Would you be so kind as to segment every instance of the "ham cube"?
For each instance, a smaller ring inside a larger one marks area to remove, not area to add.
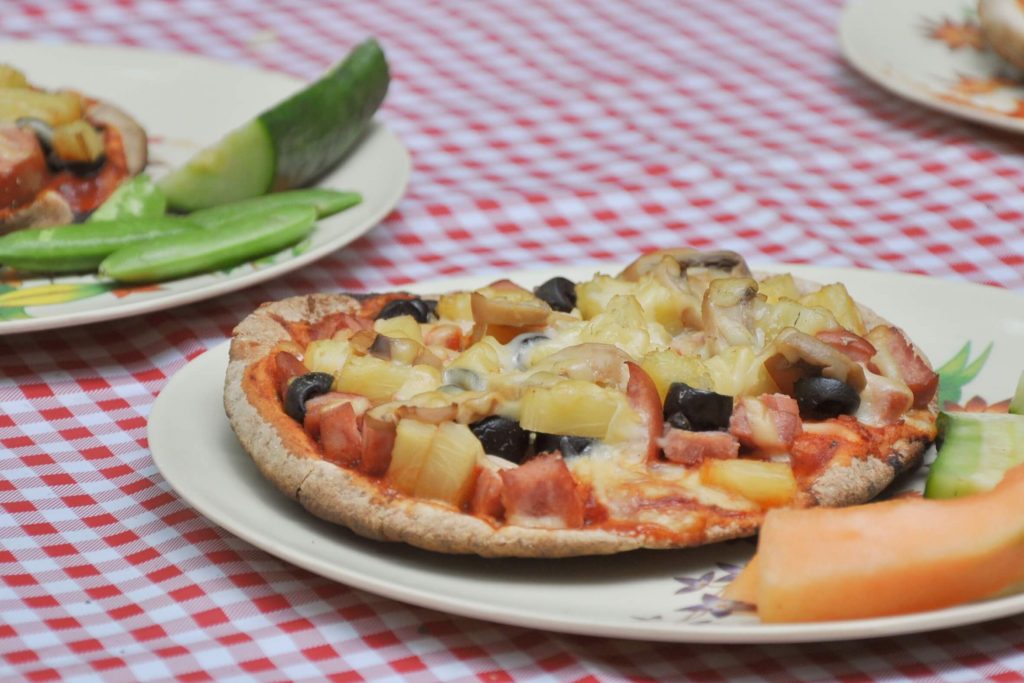
[[[501,499],[508,523],[521,526],[543,528],[579,528],[583,525],[585,501],[564,461],[559,454],[551,453],[535,457],[518,467],[502,470],[499,474],[503,484]]]
[[[803,430],[797,402],[791,397],[783,394],[764,394],[756,397],[741,397],[736,400],[728,431],[734,435],[742,446],[769,454],[787,452],[793,441]]]
[[[669,461],[688,466],[697,466],[707,459],[729,459],[738,457],[739,451],[739,442],[731,433],[718,431],[710,431],[696,432],[678,429],[670,428],[662,440],[662,446],[665,457]]]

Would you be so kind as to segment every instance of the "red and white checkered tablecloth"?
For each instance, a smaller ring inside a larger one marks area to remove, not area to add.
[[[652,681],[657,680],[1024,680],[1024,616],[932,633],[851,643],[791,646],[672,645],[561,635],[474,621],[397,603],[320,578],[260,551],[207,521],[175,496],[157,472],[146,445],[146,420],[156,394],[191,359],[224,340],[240,317],[265,300],[316,290],[382,288],[426,277],[631,257],[646,249],[683,244],[729,248],[774,260],[921,272],[1024,289],[1024,165],[1019,138],[933,113],[882,92],[849,69],[839,57],[835,30],[840,8],[838,0],[707,1],[401,0],[349,3],[307,0],[4,0],[0,9],[0,38],[121,44],[190,52],[312,78],[367,34],[377,35],[387,50],[395,80],[380,116],[410,148],[415,169],[407,195],[386,221],[351,246],[295,274],[224,297],[144,317],[0,339],[0,680],[446,680]]]

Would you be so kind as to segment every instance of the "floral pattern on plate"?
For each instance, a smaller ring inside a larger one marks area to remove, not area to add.
[[[977,11],[973,5],[965,4],[959,19],[944,16],[940,18],[929,16],[924,18],[921,25],[924,38],[945,46],[951,55],[962,57],[962,71],[957,71],[944,89],[935,90],[936,95],[957,104],[979,108],[984,111],[1016,118],[1024,118],[1024,79],[1019,71],[1005,62],[985,44],[981,33]]]
[[[905,0],[895,3],[890,0],[856,0],[848,3],[840,23],[839,35],[843,53],[849,62],[866,76],[899,95],[931,107],[972,120],[1024,132],[1024,74],[1003,60],[985,44],[980,29],[976,3],[970,0]]]
[[[756,539],[746,538],[720,544],[723,551],[718,553],[710,568],[706,565],[691,573],[674,576],[667,587],[673,589],[666,602],[672,612],[633,616],[638,621],[662,621],[694,625],[711,624],[726,618],[756,619],[752,606],[722,598],[721,593],[746,565],[756,548]],[[977,357],[971,359],[972,345],[968,340],[952,358],[937,369],[940,376],[939,402],[945,411],[961,410],[971,412],[1006,412],[1010,399],[990,403],[976,395],[963,405],[959,404],[963,388],[981,372],[993,349],[993,343],[989,343]],[[924,473],[919,471],[907,487],[913,490],[923,490]]]

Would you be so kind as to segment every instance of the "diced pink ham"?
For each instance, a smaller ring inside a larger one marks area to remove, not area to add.
[[[354,394],[339,392],[328,392],[306,401],[305,406],[306,412],[303,422],[304,430],[314,439],[320,439],[321,419],[326,410],[343,403],[352,403],[355,416],[360,418],[370,406],[369,400],[365,397]]]
[[[518,467],[503,470],[499,473],[503,484],[501,499],[509,523],[525,526],[556,528],[577,528],[583,525],[585,500],[560,454],[550,453],[534,457]]]
[[[878,326],[868,333],[877,351],[868,366],[871,371],[888,376],[894,379],[901,379],[909,388],[914,395],[914,408],[922,408],[928,405],[937,392],[939,377],[917,353],[900,330],[890,326]]]
[[[669,461],[689,466],[698,466],[706,459],[729,459],[738,457],[739,449],[739,441],[729,432],[713,431],[697,432],[670,428],[662,440],[662,446],[665,457]]]
[[[359,464],[362,453],[361,417],[357,416],[351,402],[344,402],[325,409],[320,419],[320,437],[323,454],[325,459],[345,466],[353,467]]]
[[[783,394],[764,394],[756,397],[741,397],[736,400],[728,431],[735,436],[743,447],[759,450],[768,453],[778,453],[787,451],[795,438],[803,431],[797,402],[791,397]]]
[[[626,391],[627,397],[632,408],[643,418],[647,431],[647,441],[646,448],[648,461],[656,460],[659,450],[658,441],[662,434],[664,423],[662,404],[656,385],[647,372],[633,362],[626,362],[629,374]]]
[[[844,328],[835,328],[821,331],[814,336],[843,353],[856,362],[867,363],[876,352],[875,347],[866,339]]]
[[[479,473],[470,502],[470,511],[474,514],[496,518],[501,518],[504,511],[502,500],[503,481],[498,472],[492,469],[482,468]]]

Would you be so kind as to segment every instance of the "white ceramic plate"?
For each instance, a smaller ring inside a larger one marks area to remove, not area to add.
[[[149,175],[159,177],[200,149],[302,87],[304,83],[286,75],[244,68],[185,54],[151,52],[135,49],[76,45],[0,42],[1,60],[23,70],[32,83],[48,88],[72,87],[115,103],[136,117],[151,136]],[[358,206],[319,222],[309,240],[277,254],[232,269],[144,287],[121,287],[93,275],[21,280],[0,279],[0,334],[34,331],[120,318],[187,304],[243,288],[289,272],[340,248],[367,232],[391,211],[403,194],[410,172],[410,156],[398,138],[377,122],[358,146],[319,186],[360,192],[364,200]]]
[[[228,357],[226,343],[197,358],[173,378],[154,403],[149,423],[149,444],[156,464],[172,488],[209,519],[268,552],[318,574],[384,596],[461,615],[529,627],[602,636],[671,641],[708,642],[797,642],[871,637],[928,630],[991,619],[1024,611],[1024,594],[934,612],[887,618],[812,624],[764,625],[747,613],[732,613],[716,598],[729,579],[754,551],[753,541],[741,540],[692,550],[632,552],[615,556],[556,560],[492,560],[435,554],[402,545],[368,541],[312,516],[265,481],[237,441],[223,413],[222,385]],[[998,289],[904,275],[854,270],[791,267],[796,274],[822,282],[843,281],[855,297],[902,325],[936,361],[945,361],[972,341],[972,361],[992,342],[991,353],[969,388],[991,400],[1009,396],[1022,366],[1018,350],[1024,346],[1024,303],[1018,295]],[[577,280],[590,276],[593,268],[508,275],[521,284],[535,285],[557,273]],[[438,281],[417,287],[423,292],[482,286],[494,277]],[[921,487],[921,477],[907,485]]]
[[[956,116],[1014,131],[1024,131],[1024,76],[986,47],[980,38],[975,0],[851,0],[844,9],[839,26],[839,37],[842,51],[847,60],[864,75],[897,95]]]

